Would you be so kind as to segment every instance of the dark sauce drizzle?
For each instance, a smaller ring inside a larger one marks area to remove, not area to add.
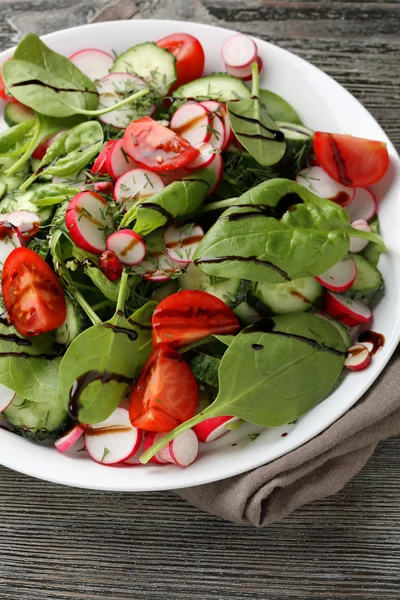
[[[83,93],[87,93],[94,94],[98,97],[98,92],[86,89],[83,90],[71,88],[59,88],[43,82],[37,79],[32,79],[30,80],[22,81],[11,85],[11,87],[21,87],[29,85],[36,85],[50,89],[51,89],[57,93],[64,92]]]
[[[243,256],[229,255],[231,256],[213,257],[209,257],[197,259],[193,262],[197,265],[200,264],[217,264],[222,263],[227,261],[250,262],[267,267],[275,271],[281,275],[285,279],[289,281],[291,280],[287,272],[286,272],[270,262],[259,259],[255,256],[241,257]]]
[[[243,133],[238,131],[236,135],[240,136],[257,139],[263,139],[267,141],[276,142],[285,142],[285,137],[282,131],[270,128],[265,125],[258,119],[237,114],[233,111],[231,111],[234,117],[242,121],[253,124],[257,125],[273,136],[272,138],[268,136],[264,136],[261,134],[255,134]],[[257,99],[255,96],[253,99]]]
[[[294,210],[295,206],[304,203],[303,199],[296,193],[290,192],[281,197],[276,205],[272,206],[261,204],[241,204],[235,206],[234,208],[251,208],[251,211],[232,213],[226,216],[222,216],[217,220],[227,220],[232,221],[241,220],[247,218],[262,216],[263,217],[269,217],[281,220],[286,213]]]
[[[140,323],[131,318],[127,318],[128,322],[138,329],[141,330],[150,330],[152,329],[152,325],[150,324],[148,325]]]
[[[151,202],[144,202],[146,203],[141,203],[137,204],[137,208],[145,208],[156,211],[157,212],[161,214],[167,221],[167,223],[170,223],[173,219],[174,218],[172,214],[168,211],[162,207],[155,203]]]
[[[359,335],[357,341],[360,343],[368,343],[372,344],[372,348],[370,351],[371,356],[375,355],[380,348],[384,346],[385,342],[385,337],[383,334],[375,332],[370,330],[366,330]]]
[[[256,351],[264,349],[264,346],[262,344],[258,344],[254,343],[252,344],[252,348]]]
[[[104,326],[102,327],[110,329],[116,334],[120,334],[119,333],[126,335],[129,339],[131,341],[135,341],[138,337],[138,335],[136,331],[131,329],[126,328],[111,324],[112,323],[106,323],[102,325]]]
[[[132,378],[116,373],[111,373],[107,371],[90,370],[79,377],[74,381],[69,394],[69,413],[72,418],[77,420],[80,408],[80,397],[84,390],[92,383],[99,380],[103,385],[113,381],[120,383],[124,383],[130,386],[134,385],[136,381]]]

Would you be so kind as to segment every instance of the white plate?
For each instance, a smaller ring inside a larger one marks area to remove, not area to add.
[[[259,429],[249,425],[203,447],[200,457],[190,468],[184,469],[175,466],[157,467],[106,468],[78,455],[67,457],[60,454],[54,449],[37,446],[4,430],[0,430],[0,463],[15,470],[39,478],[67,485],[104,490],[127,491],[143,491],[182,488],[223,479],[249,470],[273,460],[295,449],[320,433],[348,410],[370,386],[382,370],[392,354],[400,338],[399,282],[400,216],[399,192],[400,186],[400,160],[388,138],[373,118],[361,104],[336,82],[318,69],[297,56],[264,41],[257,40],[260,55],[265,66],[260,84],[281,95],[293,105],[306,125],[314,129],[351,134],[387,142],[391,158],[391,164],[388,175],[374,188],[381,203],[379,212],[383,235],[388,247],[388,254],[382,256],[379,266],[385,278],[387,290],[374,312],[373,329],[386,335],[386,344],[374,358],[370,367],[365,372],[348,374],[345,380],[333,394],[313,409],[293,426],[261,431],[261,435],[252,443],[248,436]],[[113,48],[118,54],[134,44],[158,39],[172,33],[183,31],[195,35],[204,46],[206,54],[206,72],[223,71],[224,66],[220,57],[220,49],[224,40],[234,32],[220,28],[186,22],[170,21],[144,20],[140,21],[108,22],[74,28],[44,36],[44,41],[54,50],[67,55],[85,47],[96,47],[110,52]],[[0,55],[0,64],[14,52],[10,50]]]

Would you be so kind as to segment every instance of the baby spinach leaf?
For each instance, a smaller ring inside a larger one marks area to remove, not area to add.
[[[83,169],[98,153],[102,145],[104,136],[102,127],[98,121],[90,121],[79,124],[62,134],[50,145],[37,170],[20,188],[26,190],[29,186],[41,173],[45,172],[50,175],[64,177],[75,173]]]
[[[275,427],[295,420],[325,398],[340,375],[345,359],[346,347],[340,334],[332,324],[314,315],[305,313],[290,313],[262,321],[238,334],[226,350],[219,367],[219,392],[215,401],[199,414],[167,434],[149,450],[142,455],[141,460],[144,464],[161,448],[181,433],[207,418],[226,415],[232,415],[263,427]]]
[[[357,233],[350,225],[349,217],[346,211],[338,205],[328,200],[320,198],[293,181],[282,179],[274,179],[263,183],[250,190],[238,198],[230,201],[222,201],[216,204],[231,205],[209,230],[199,245],[194,255],[194,262],[203,271],[211,275],[249,279],[253,281],[264,281],[276,283],[308,276],[316,276],[326,271],[342,258],[348,252],[350,235],[364,237],[366,232]],[[371,239],[381,242],[380,237],[368,232],[366,239]]]
[[[239,141],[250,154],[263,166],[270,166],[279,162],[284,155],[286,148],[285,137],[277,125],[262,106],[258,97],[259,92],[258,69],[257,64],[253,62],[252,69],[252,94],[250,98],[239,101],[229,101],[226,105],[232,130]]]
[[[200,352],[195,354],[188,362],[191,370],[195,378],[200,382],[205,383],[214,387],[218,387],[218,372],[221,360],[220,358]]]
[[[301,125],[303,124],[297,113],[289,103],[280,96],[266,89],[259,89],[259,99],[261,108],[267,112],[272,119],[276,122],[282,121]]]
[[[0,325],[0,383],[12,389],[19,395],[27,399],[38,403],[47,401],[49,397],[54,397],[60,395],[61,391],[59,376],[59,369],[61,358],[58,357],[59,350],[54,344],[54,339],[49,335],[43,335],[27,338],[20,335],[12,326],[1,320]]]
[[[190,214],[196,211],[202,204],[209,190],[215,184],[216,176],[214,172],[210,169],[205,168],[185,176],[183,180],[172,183],[162,190],[147,199],[132,206],[121,221],[120,228],[125,227],[136,219],[134,230],[142,235],[146,235],[159,228],[175,218]]]
[[[152,342],[152,315],[158,303],[154,301],[149,301],[140,308],[136,310],[128,320],[135,328],[138,334],[138,342],[139,346],[137,352],[138,368],[141,369],[149,357],[153,349]]]
[[[10,157],[22,155],[28,147],[35,134],[36,121],[35,119],[31,119],[14,126],[0,133],[0,156],[5,157]]]
[[[140,371],[138,359],[138,352],[140,345],[138,329],[123,316],[125,298],[128,276],[125,271],[121,278],[119,298],[115,315],[110,321],[98,324],[82,332],[71,344],[61,362],[60,375],[64,401],[71,415],[82,423],[93,424],[103,421],[117,408],[138,375]]]
[[[116,303],[117,301],[120,287],[119,282],[113,282],[108,279],[98,267],[98,263],[99,261],[98,256],[87,252],[74,245],[72,247],[72,255],[79,263],[83,268],[85,273],[106,298]],[[127,295],[129,294],[128,288],[126,291]]]
[[[40,207],[47,206],[52,206],[63,202],[70,199],[80,192],[80,189],[68,186],[64,184],[54,184],[51,183],[38,186],[35,190],[30,200],[33,204]]]

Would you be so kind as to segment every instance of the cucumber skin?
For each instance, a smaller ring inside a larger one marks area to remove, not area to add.
[[[8,103],[5,107],[3,116],[5,122],[9,127],[13,127],[13,126],[21,123],[27,120],[35,118],[35,114],[33,110],[27,107],[23,106],[13,103]],[[17,118],[11,113],[18,112],[24,115],[23,118]]]
[[[238,100],[237,95],[223,92],[219,94],[213,94],[207,93],[207,85],[211,84],[219,78],[225,82],[223,83],[229,82],[234,83],[235,87],[240,90],[241,99],[245,99],[250,97],[250,91],[244,82],[226,73],[212,73],[212,74],[182,85],[173,92],[173,98],[191,98],[212,99],[223,102],[226,102],[230,100]],[[204,94],[200,93],[196,90],[195,94],[191,90],[196,89],[197,85],[201,90],[204,85]]]
[[[291,282],[280,284],[257,284],[255,291],[253,286],[248,293],[247,298],[248,304],[263,316],[268,317],[289,312],[305,312],[311,311],[319,304],[323,294],[323,288],[314,278],[310,278],[310,283],[315,286],[314,293],[309,297],[305,293],[304,287],[299,294],[309,301],[303,302],[304,306],[286,307],[286,303],[290,294],[296,296],[291,292],[296,291],[296,287],[292,285],[295,282]],[[275,305],[270,305],[266,299],[262,297],[262,286],[264,285],[267,289],[267,293],[273,296],[275,293],[275,289],[280,289],[284,291],[276,292],[278,296],[278,302],[281,295],[285,306],[284,310],[278,310]],[[302,281],[309,278],[300,278]],[[288,290],[286,293],[286,287]]]
[[[367,300],[371,299],[375,294],[384,288],[384,282],[381,272],[371,263],[370,263],[366,257],[360,254],[348,254],[355,262],[357,269],[357,275],[353,284],[349,290],[345,294],[354,299]],[[372,276],[375,281],[369,284],[368,281]]]

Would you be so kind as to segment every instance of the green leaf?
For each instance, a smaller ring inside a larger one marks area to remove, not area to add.
[[[0,133],[0,156],[9,157],[18,156],[24,153],[28,147],[35,134],[36,123],[36,119],[31,119],[5,130]]]
[[[116,312],[113,318],[108,322],[98,324],[82,332],[71,344],[61,362],[60,375],[64,401],[73,417],[86,424],[95,424],[108,418],[121,402],[140,371],[138,352],[141,344],[139,336],[139,330],[123,316],[125,298],[128,275],[123,273],[120,285],[120,292]]]
[[[291,279],[318,275],[326,271],[343,257],[349,249],[349,236],[353,234],[347,212],[338,205],[328,200],[321,199],[293,181],[282,179],[274,179],[263,183],[250,190],[238,198],[230,201],[222,201],[226,207],[229,202],[231,206],[213,225],[200,243],[194,255],[195,264],[203,271],[212,275],[278,283]]]
[[[79,188],[75,188],[64,184],[54,184],[50,183],[48,184],[44,184],[36,188],[30,200],[35,206],[51,206],[56,204],[60,204],[65,201],[69,200],[81,191]]]
[[[314,315],[305,313],[291,313],[262,321],[238,334],[225,352],[219,368],[219,392],[215,401],[198,415],[178,427],[166,435],[141,456],[141,460],[144,464],[157,452],[179,434],[205,419],[217,416],[232,415],[262,427],[275,427],[295,420],[325,398],[340,375],[344,363],[346,348],[341,335],[332,324]]]
[[[134,230],[144,236],[161,227],[172,219],[193,213],[201,206],[209,190],[215,184],[216,176],[214,172],[210,169],[205,168],[185,176],[183,180],[175,182],[169,185],[160,192],[143,201],[136,204],[130,208],[122,220],[120,228],[125,227],[136,219]]]
[[[134,326],[138,333],[138,344],[137,357],[139,370],[141,369],[149,357],[153,350],[152,341],[152,315],[158,303],[154,301],[149,301],[133,313],[131,317],[128,318],[129,323]]]
[[[102,128],[99,122],[95,121],[88,121],[75,126],[61,134],[49,147],[38,168],[34,174],[25,182],[21,189],[27,189],[32,182],[43,172],[50,175],[62,177],[71,175],[83,169],[98,153],[102,145],[104,136]]]
[[[83,268],[85,273],[106,298],[116,303],[118,298],[120,285],[119,282],[114,282],[110,281],[98,267],[99,258],[95,255],[87,252],[74,245],[72,247],[72,255],[79,263]],[[129,292],[127,289],[127,296]]]
[[[263,166],[270,166],[278,163],[285,154],[286,146],[284,134],[280,130],[278,126],[271,118],[261,104],[258,97],[258,68],[256,63],[253,63],[253,81],[252,96],[248,99],[238,101],[231,101],[226,104],[230,122],[233,131],[236,137],[248,152]]]
[[[80,110],[93,110],[97,108],[98,102],[98,97],[95,86],[69,59],[51,50],[34,34],[29,34],[19,43],[12,60],[4,64],[2,70],[4,80],[7,87],[17,100],[38,112],[53,117],[65,117],[75,114]]]
[[[276,122],[282,121],[301,125],[303,124],[297,113],[289,103],[280,96],[266,89],[259,89],[259,99],[261,108],[267,112],[272,119]]]

